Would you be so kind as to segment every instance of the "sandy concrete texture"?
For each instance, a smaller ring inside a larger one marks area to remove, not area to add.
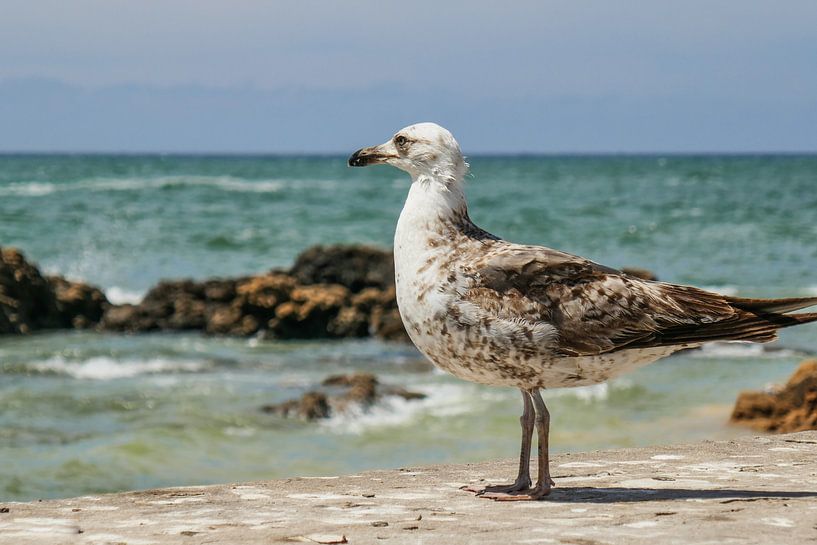
[[[267,544],[274,543],[511,544],[562,543],[578,545],[641,543],[657,544],[817,543],[817,431],[737,440],[557,455],[551,464],[557,486],[547,500],[538,502],[493,502],[459,489],[464,484],[498,483],[509,481],[516,473],[515,460],[377,471],[338,477],[306,478],[209,486],[173,488],[24,503],[0,503],[0,541],[3,545],[116,544]]]

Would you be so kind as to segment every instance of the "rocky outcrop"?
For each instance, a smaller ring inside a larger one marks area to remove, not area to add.
[[[817,359],[803,361],[785,385],[768,392],[742,392],[737,399],[731,418],[731,422],[748,425],[758,430],[781,433],[810,430],[817,430]]]
[[[87,328],[97,324],[108,306],[108,301],[99,289],[80,282],[72,282],[60,276],[44,277],[34,263],[28,262],[22,252],[14,248],[0,248],[0,334],[24,334],[43,329],[70,328]]]
[[[291,270],[270,272],[262,275],[201,281],[185,280],[162,280],[137,304],[111,305],[100,289],[84,283],[70,281],[60,276],[45,276],[15,248],[0,248],[0,334],[23,334],[42,329],[59,328],[97,328],[103,331],[129,332],[170,331],[201,331],[207,334],[241,336],[261,335],[266,338],[335,338],[377,336],[385,339],[407,340],[397,309],[393,281],[392,253],[368,246],[315,246],[299,255]]]
[[[138,332],[162,330],[200,330],[210,334],[243,336],[260,335],[266,338],[294,339],[364,337],[371,335],[392,340],[408,339],[397,309],[393,281],[392,253],[365,246],[318,246],[303,251],[290,271],[273,271],[264,275],[230,279],[216,279],[200,282],[190,280],[164,281],[155,286],[138,305],[123,305],[109,308],[101,321],[101,329],[109,331]]]
[[[427,396],[421,393],[409,391],[402,388],[381,385],[376,377],[369,373],[355,373],[357,374],[335,375],[328,377],[321,383],[322,389],[307,392],[297,399],[287,401],[277,404],[261,406],[263,412],[291,418],[297,418],[310,421],[329,417],[335,414],[347,412],[353,407],[367,409],[386,396],[396,396],[408,400],[416,400],[423,399]]]

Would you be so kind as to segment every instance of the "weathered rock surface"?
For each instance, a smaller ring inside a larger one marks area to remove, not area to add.
[[[299,256],[291,271],[273,271],[267,274],[233,279],[216,279],[200,282],[190,280],[164,281],[155,286],[138,305],[123,305],[109,308],[101,322],[101,330],[133,332],[164,330],[176,331],[200,330],[210,334],[246,336],[259,334],[267,338],[293,339],[363,337],[371,335],[393,340],[406,340],[407,336],[397,309],[393,281],[392,253],[365,246],[318,246],[307,250]]]
[[[427,396],[421,393],[409,391],[403,388],[380,384],[376,376],[370,373],[354,373],[356,374],[335,375],[327,377],[321,384],[323,391],[314,390],[305,393],[298,399],[286,401],[278,404],[266,405],[260,408],[265,412],[291,418],[298,418],[310,421],[329,417],[334,414],[346,412],[353,407],[367,409],[385,396],[396,396],[408,400],[416,400],[423,399]]]
[[[84,329],[93,327],[99,323],[105,311],[110,305],[104,293],[97,287],[81,282],[70,281],[61,276],[48,276],[47,278],[54,291],[62,327],[72,327],[76,329]]]
[[[43,329],[92,327],[98,323],[109,304],[101,290],[83,283],[70,281],[60,276],[43,277],[36,265],[28,261],[20,251],[14,248],[0,248],[0,334],[24,334]]]
[[[770,392],[742,392],[737,399],[731,418],[732,422],[748,425],[758,430],[782,433],[807,430],[817,430],[817,359],[804,360],[785,385]]]
[[[370,287],[382,290],[394,285],[393,252],[366,245],[339,245],[325,246],[319,245],[307,249],[298,256],[289,272],[300,284],[338,284],[346,287],[354,293]]]
[[[341,477],[296,478],[252,483],[173,488],[37,502],[0,504],[0,544],[45,545],[119,543],[146,545],[223,543],[234,545],[297,543],[495,544],[550,543],[580,545],[758,543],[809,543],[817,540],[817,431],[738,440],[557,455],[551,459],[556,487],[544,502],[491,502],[458,489],[461,485],[503,482],[516,473],[516,460],[374,471]]]
[[[35,266],[27,261],[22,253],[14,248],[0,248],[0,333],[28,333],[37,329],[60,327],[60,322],[56,299],[52,287]]]

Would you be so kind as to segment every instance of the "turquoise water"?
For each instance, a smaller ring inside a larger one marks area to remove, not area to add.
[[[156,486],[340,473],[369,468],[516,456],[520,404],[516,391],[469,385],[432,370],[410,346],[375,341],[279,342],[178,335],[117,336],[70,332],[0,340],[0,500],[17,500]],[[73,156],[0,156],[0,245],[20,247],[44,269],[99,284],[113,301],[134,301],[160,278],[247,274],[290,264],[297,252],[314,243],[365,242],[388,246],[409,182],[402,173],[385,167],[348,169],[342,157],[255,157]],[[687,157],[473,157],[467,192],[474,221],[506,239],[547,245],[583,255],[612,266],[644,266],[666,279],[748,296],[817,295],[817,156]],[[604,386],[547,393],[553,419],[553,449],[563,451],[723,437],[747,432],[725,425],[737,391],[783,381],[805,354],[817,351],[817,325],[786,331],[774,352],[746,345],[731,345],[675,356]],[[365,414],[337,417],[319,425],[287,421],[259,412],[260,405],[295,397],[332,372],[372,370],[384,380],[430,394],[421,402],[388,401]]]

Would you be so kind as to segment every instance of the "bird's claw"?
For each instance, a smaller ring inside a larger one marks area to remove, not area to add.
[[[528,479],[519,479],[510,485],[498,485],[479,487],[468,485],[462,487],[459,489],[474,493],[478,496],[483,497],[487,494],[508,494],[526,491],[530,489],[531,485],[531,481]]]
[[[479,497],[489,499],[496,501],[537,501],[543,499],[550,494],[551,489],[551,485],[546,486],[538,485],[537,487],[531,488],[525,490],[507,493],[495,492],[489,492],[479,495]]]
[[[539,500],[549,495],[551,488],[556,485],[552,479],[548,476],[547,480],[548,484],[544,485],[539,484],[535,487],[531,488],[531,481],[519,480],[509,485],[500,485],[481,487],[466,485],[459,488],[465,491],[475,493],[479,498],[491,499],[495,501],[534,501]]]

